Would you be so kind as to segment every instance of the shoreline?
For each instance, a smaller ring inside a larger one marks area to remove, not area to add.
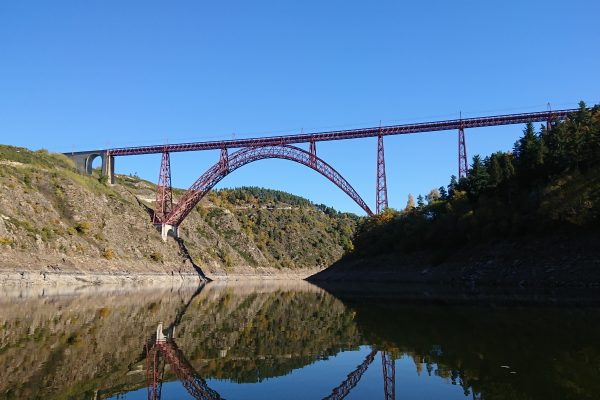
[[[206,281],[200,277],[197,273],[176,273],[178,274],[160,273],[120,272],[100,273],[96,272],[70,271],[42,271],[38,272],[28,271],[16,271],[0,271],[0,287],[34,287],[82,286],[119,285],[127,284],[134,285],[171,284],[193,283],[198,285]]]
[[[162,285],[199,285],[212,281],[269,281],[304,280],[320,270],[282,271],[263,271],[252,274],[247,273],[219,274],[206,274],[206,280],[196,272],[141,272],[137,271],[125,272],[64,271],[38,271],[14,269],[9,271],[0,269],[0,287],[16,288],[33,287],[47,288],[56,287],[68,287],[126,285],[139,286]]]

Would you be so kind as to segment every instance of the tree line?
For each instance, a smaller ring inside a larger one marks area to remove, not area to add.
[[[459,180],[453,175],[448,185],[433,189],[427,195],[409,196],[406,207],[402,210],[387,209],[382,214],[363,220],[354,238],[356,252],[362,255],[435,248],[443,250],[455,247],[457,243],[526,234],[550,229],[581,228],[597,229],[600,216],[600,105],[589,108],[581,101],[578,111],[564,121],[553,121],[549,127],[543,126],[537,131],[532,123],[528,124],[510,152],[500,151],[485,157],[474,155],[466,177]]]

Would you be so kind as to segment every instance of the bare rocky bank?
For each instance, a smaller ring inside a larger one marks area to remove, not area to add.
[[[392,282],[421,285],[435,285],[472,287],[477,286],[490,286],[520,288],[527,287],[551,288],[558,287],[584,287],[600,289],[600,232],[552,232],[546,234],[467,245],[459,248],[453,253],[442,258],[438,255],[421,251],[405,254],[392,252],[373,257],[346,256],[327,269],[308,278],[312,283],[346,281],[387,283]]]
[[[108,185],[96,176],[89,177],[78,174],[65,156],[0,145],[0,284],[21,285],[35,285],[166,282],[209,279],[245,279],[256,277],[276,279],[303,278],[318,272],[341,257],[355,227],[357,217],[321,209],[304,199],[256,188],[252,192],[235,190],[212,193],[199,204],[179,228],[179,240],[171,237],[164,243],[151,221],[156,186],[136,177],[118,175],[116,185]],[[175,190],[175,200],[183,193]]]

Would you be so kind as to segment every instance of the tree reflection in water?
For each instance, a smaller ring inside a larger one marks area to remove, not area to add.
[[[194,288],[145,289],[133,291],[99,288],[53,295],[32,289],[1,296],[0,367],[3,372],[0,382],[0,399],[46,399],[135,398],[146,397],[146,344],[153,345],[158,337],[154,332],[162,320],[167,337],[174,328],[177,342],[171,353],[184,355],[190,371],[226,398],[321,398],[326,395],[353,398],[393,398],[395,393],[402,399],[440,398],[451,399],[600,399],[600,344],[600,313],[596,306],[511,304],[489,298],[483,303],[455,302],[398,296],[407,290],[394,285],[391,296],[380,289],[361,285],[361,291],[321,289],[304,282],[239,284],[212,282],[197,292]],[[159,362],[156,369],[163,374],[162,398],[187,396],[171,384],[178,376],[169,363],[163,367]],[[290,393],[275,396],[274,387]],[[383,365],[381,355],[371,351],[385,352]]]

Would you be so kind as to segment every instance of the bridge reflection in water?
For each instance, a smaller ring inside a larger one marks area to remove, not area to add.
[[[165,377],[165,371],[168,367],[193,399],[216,400],[223,398],[217,391],[210,387],[207,382],[195,368],[177,344],[175,334],[193,300],[207,287],[216,287],[221,300],[228,298],[227,291],[221,293],[218,288],[221,284],[215,283],[200,286],[191,296],[187,302],[183,302],[172,322],[165,329],[162,322],[158,324],[156,331],[148,340],[145,346],[146,364],[146,376],[148,400],[161,400],[162,388]],[[324,400],[345,399],[359,383],[361,379],[375,360],[381,358],[381,375],[383,400],[395,400],[396,372],[395,360],[399,358],[401,352],[393,345],[393,352],[384,346],[380,351],[378,344],[373,344],[372,349],[355,369],[348,373],[346,377],[339,385],[332,389],[329,395],[323,397]],[[321,289],[311,285],[304,284],[303,289],[316,292],[328,298],[339,301]],[[483,400],[482,394],[471,388],[470,393],[473,400]],[[264,287],[257,291],[264,293],[271,291]],[[236,293],[244,292],[243,287],[237,287]],[[374,393],[370,393],[369,398],[375,398],[380,397]],[[344,305],[344,312],[348,312]]]
[[[165,337],[162,322],[157,327],[155,343],[146,345],[146,374],[148,386],[148,400],[160,400],[165,369],[167,363],[173,372],[186,390],[194,399],[205,400],[217,400],[222,399],[219,393],[209,387],[207,383],[194,368],[177,345],[174,337],[175,327],[171,328]],[[333,389],[331,394],[325,397],[324,400],[333,400],[344,399],[357,384],[377,355],[378,351],[374,350],[367,355],[365,359],[354,371],[350,372],[342,383]],[[395,369],[393,355],[382,350],[381,355],[383,374],[383,384],[384,400],[395,400]]]

